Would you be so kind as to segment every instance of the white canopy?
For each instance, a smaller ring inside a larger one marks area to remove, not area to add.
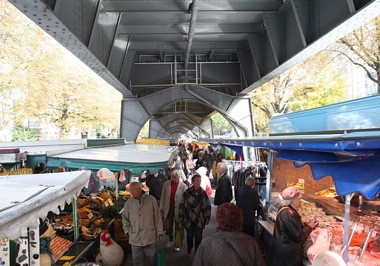
[[[47,174],[29,175],[24,175],[4,176],[0,177],[0,239],[3,237],[8,237],[11,239],[17,239],[20,235],[20,228],[25,227],[37,228],[38,224],[38,218],[45,218],[49,211],[59,213],[59,206],[63,209],[65,202],[70,203],[73,197],[77,197],[83,187],[87,187],[91,172],[89,171],[80,171],[76,172],[71,172]]]

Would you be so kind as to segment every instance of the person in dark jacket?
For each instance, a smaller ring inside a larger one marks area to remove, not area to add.
[[[159,205],[161,195],[162,191],[163,185],[167,180],[166,176],[164,174],[163,168],[158,171],[159,172],[154,175],[151,173],[150,172],[146,179],[146,185],[148,186],[149,190],[149,194],[155,198],[156,198],[158,205]]]
[[[299,205],[302,195],[297,188],[289,186],[280,194],[283,200],[282,205],[277,214],[272,241],[270,248],[273,266],[299,266],[303,265],[303,244],[312,231],[316,226],[316,221],[312,220],[307,224],[303,224],[300,216],[295,208]]]
[[[230,179],[227,173],[227,167],[226,163],[222,162],[217,165],[217,172],[220,176],[221,177],[218,183],[218,185],[216,189],[214,201],[214,204],[218,206],[226,202],[230,202],[232,199],[232,188],[231,184]]]
[[[202,240],[203,229],[205,228],[205,225],[209,224],[211,212],[211,205],[208,196],[206,192],[201,186],[201,176],[197,173],[192,176],[192,187],[188,188],[184,193],[179,208],[179,212],[180,222],[182,222],[183,226],[186,230],[187,234],[187,254],[191,254],[191,251],[193,247],[194,237],[195,239],[195,254]]]
[[[212,174],[212,170],[214,163],[216,160],[216,156],[212,147],[210,146],[208,146],[207,155],[207,162],[208,176],[210,177]]]
[[[257,191],[254,189],[255,185],[255,179],[252,177],[248,177],[245,182],[245,186],[240,188],[239,189],[238,194],[236,200],[236,205],[242,209],[243,215],[243,231],[249,235],[254,236],[255,232],[256,212],[258,208],[259,204],[259,197]]]

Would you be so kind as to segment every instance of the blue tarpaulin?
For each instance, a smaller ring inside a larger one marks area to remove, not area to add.
[[[208,142],[212,144],[218,144],[232,146],[246,146],[270,149],[278,152],[275,158],[293,161],[296,167],[300,167],[306,164],[310,166],[314,179],[318,180],[326,176],[331,176],[335,183],[336,190],[338,195],[343,196],[352,193],[359,193],[369,200],[373,199],[380,191],[380,131],[368,131],[343,134],[309,135],[297,135],[266,137],[258,137],[247,139],[242,138],[232,139],[201,139],[200,141]]]

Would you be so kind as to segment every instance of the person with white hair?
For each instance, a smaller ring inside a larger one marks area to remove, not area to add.
[[[296,209],[299,206],[302,195],[296,187],[288,186],[290,187],[285,188],[281,194],[282,200],[282,205],[277,214],[270,250],[272,259],[272,266],[298,266],[303,265],[303,245],[305,241],[317,224],[313,218],[307,225],[303,224],[301,218]]]
[[[224,203],[229,203],[232,199],[232,188],[229,176],[228,177],[227,171],[228,167],[227,167],[226,163],[222,162],[217,164],[217,172],[220,176],[220,181],[219,179],[218,185],[216,189],[214,201],[214,204],[218,206]]]
[[[346,266],[346,264],[343,259],[340,255],[332,251],[325,251],[317,256],[314,260],[312,264],[312,266]]]
[[[180,178],[182,170],[174,170],[171,174],[171,180],[166,181],[163,186],[160,201],[160,207],[162,215],[164,218],[164,226],[169,239],[167,243],[167,247],[171,247],[173,243],[174,237],[174,231],[176,232],[179,228],[179,206],[183,196],[183,194],[187,188],[184,182]],[[181,249],[179,247],[175,247],[175,251],[177,252]],[[173,225],[174,227],[175,230],[173,230]]]
[[[163,228],[160,212],[156,200],[153,196],[145,194],[140,183],[138,182],[132,182],[130,185],[130,190],[133,196],[132,198],[125,202],[122,218],[123,228],[126,235],[129,235],[129,243],[131,244],[132,250],[133,265],[144,265],[144,255],[148,257],[151,266],[155,265],[156,244],[156,240],[162,240]]]

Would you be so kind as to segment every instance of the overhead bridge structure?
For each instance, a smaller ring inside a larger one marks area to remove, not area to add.
[[[16,7],[122,94],[121,137],[131,141],[136,139],[141,128],[149,119],[150,123],[150,138],[180,135],[213,137],[211,114],[216,111],[223,115],[233,126],[239,137],[254,136],[255,131],[249,92],[301,62],[358,27],[374,18],[380,14],[380,0],[8,0]]]

